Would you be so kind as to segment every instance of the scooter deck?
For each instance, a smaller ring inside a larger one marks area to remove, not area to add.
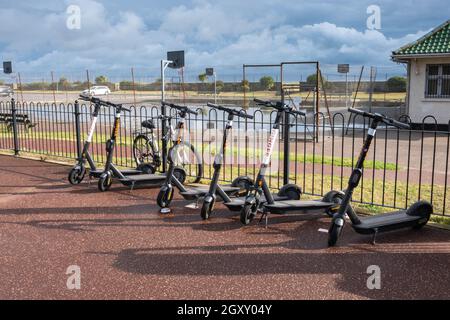
[[[321,210],[324,211],[336,205],[335,203],[311,200],[284,200],[278,201],[272,204],[265,203],[264,206],[269,212],[274,214],[295,213],[309,213],[316,210],[319,211]]]
[[[127,169],[125,170],[121,170],[121,173],[126,176],[142,174],[142,171],[135,169]],[[98,169],[96,170],[90,170],[89,173],[90,176],[95,178],[99,178],[104,171],[102,170],[104,169]]]
[[[166,180],[166,176],[163,174],[141,174],[139,175],[125,176],[125,178],[119,180],[123,185],[128,186],[161,186],[164,182]]]
[[[395,212],[362,218],[361,219],[361,224],[351,224],[355,231],[361,234],[372,234],[376,232],[381,232],[399,229],[409,227],[413,227],[423,222],[427,222],[427,217],[419,215],[418,216],[408,215],[405,210],[401,210]]]
[[[189,200],[195,200],[199,198],[203,197],[207,194],[209,190],[209,186],[205,185],[197,186],[188,185],[189,189],[188,190],[184,192],[180,192],[180,194],[184,199]],[[226,194],[231,195],[238,193],[241,189],[238,187],[234,187],[227,185],[225,186],[221,186],[221,187]]]
[[[224,204],[229,210],[234,211],[236,212],[241,210],[245,203],[246,197],[236,197],[238,198],[233,198],[231,202],[224,202]],[[272,195],[275,201],[287,200],[287,196],[279,196],[278,194],[274,194]],[[264,195],[261,195],[260,199],[260,203],[263,204],[267,201]]]

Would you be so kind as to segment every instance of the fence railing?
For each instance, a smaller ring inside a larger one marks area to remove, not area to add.
[[[402,130],[380,127],[365,164],[363,178],[352,200],[373,210],[379,206],[402,209],[419,199],[432,201],[436,215],[450,215],[449,161],[450,153],[450,122],[446,131],[439,131],[435,120],[431,115],[423,119],[423,124],[415,127],[421,130]],[[350,119],[348,114],[334,113],[331,118],[321,113],[304,117],[292,118],[289,124],[289,140],[281,134],[273,155],[272,164],[268,172],[267,180],[271,188],[278,189],[286,181],[300,185],[306,195],[320,196],[333,189],[341,190],[345,188],[352,169],[355,164],[369,124],[364,118],[357,116]],[[93,106],[86,105],[64,104],[21,103],[0,101],[0,149],[17,154],[26,153],[39,155],[44,158],[56,158],[74,161],[79,152],[77,145],[81,145],[87,134]],[[275,111],[250,107],[247,112],[254,116],[253,120],[235,119],[232,137],[228,146],[221,180],[229,182],[235,177],[243,175],[255,176],[265,149],[266,139],[275,117]],[[212,172],[212,158],[219,148],[221,134],[226,118],[222,112],[197,106],[200,112],[198,116],[190,116],[186,123],[186,136],[204,159],[204,180],[210,179]],[[115,164],[121,167],[135,167],[132,151],[133,138],[141,129],[141,121],[160,114],[160,106],[131,106],[131,113],[123,113],[114,160]],[[104,107],[99,114],[97,126],[91,146],[91,152],[96,162],[100,165],[106,161],[105,141],[109,138],[115,111]],[[159,142],[161,135],[161,123],[156,122],[155,132]],[[289,154],[284,154],[285,144],[289,144]],[[79,120],[79,128],[75,127],[77,116]],[[284,133],[288,125],[284,124],[282,128]]]

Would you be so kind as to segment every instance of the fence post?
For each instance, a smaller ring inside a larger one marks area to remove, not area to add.
[[[11,107],[13,131],[14,145],[14,153],[17,157],[19,154],[19,150],[20,152],[19,145],[17,128],[17,118],[16,114],[17,112],[16,107],[16,103],[14,98],[12,98],[11,101]]]
[[[283,140],[284,144],[283,149],[283,184],[285,185],[289,183],[290,167],[290,163],[289,159],[290,153],[290,114],[287,112],[285,112],[284,117]],[[280,66],[280,76],[281,88],[280,93],[281,97],[281,101],[284,105],[285,101],[285,94],[283,86],[283,62]]]
[[[78,100],[76,100],[74,105],[75,111],[74,109],[75,120],[75,124],[77,151],[77,156],[79,160],[82,156],[81,143],[82,145],[81,138],[80,119],[80,108]]]

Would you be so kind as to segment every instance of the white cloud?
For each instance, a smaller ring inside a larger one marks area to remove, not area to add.
[[[213,4],[206,0],[198,1],[192,6],[180,5],[170,8],[161,19],[161,23],[156,27],[150,28],[141,13],[136,11],[124,11],[111,15],[102,3],[91,0],[70,0],[66,4],[78,4],[81,8],[82,20],[82,30],[68,30],[65,26],[67,16],[65,10],[56,12],[42,11],[25,11],[17,9],[0,9],[0,20],[4,26],[15,26],[0,29],[0,40],[3,44],[2,57],[7,56],[16,61],[17,68],[25,72],[55,70],[83,70],[87,68],[107,71],[113,69],[129,70],[131,66],[151,68],[156,71],[167,50],[186,49],[188,70],[207,66],[240,66],[244,63],[270,63],[293,60],[319,60],[324,63],[348,62],[361,64],[384,65],[388,64],[391,51],[421,36],[423,31],[397,38],[387,37],[382,32],[365,30],[361,31],[350,27],[341,27],[329,22],[301,25],[283,24],[284,17],[270,11],[256,15],[249,14],[248,10],[236,10],[231,12],[230,6]]]

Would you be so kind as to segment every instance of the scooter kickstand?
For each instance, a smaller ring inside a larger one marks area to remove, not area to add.
[[[258,222],[259,225],[264,218],[265,220],[265,227],[267,230],[268,224],[268,213],[263,211],[261,215],[261,217]]]
[[[376,238],[378,233],[378,229],[377,228],[373,231],[375,231],[373,235],[372,241],[371,243],[372,245],[376,245]]]
[[[196,197],[195,208],[196,209],[200,208],[199,207],[200,197]]]

